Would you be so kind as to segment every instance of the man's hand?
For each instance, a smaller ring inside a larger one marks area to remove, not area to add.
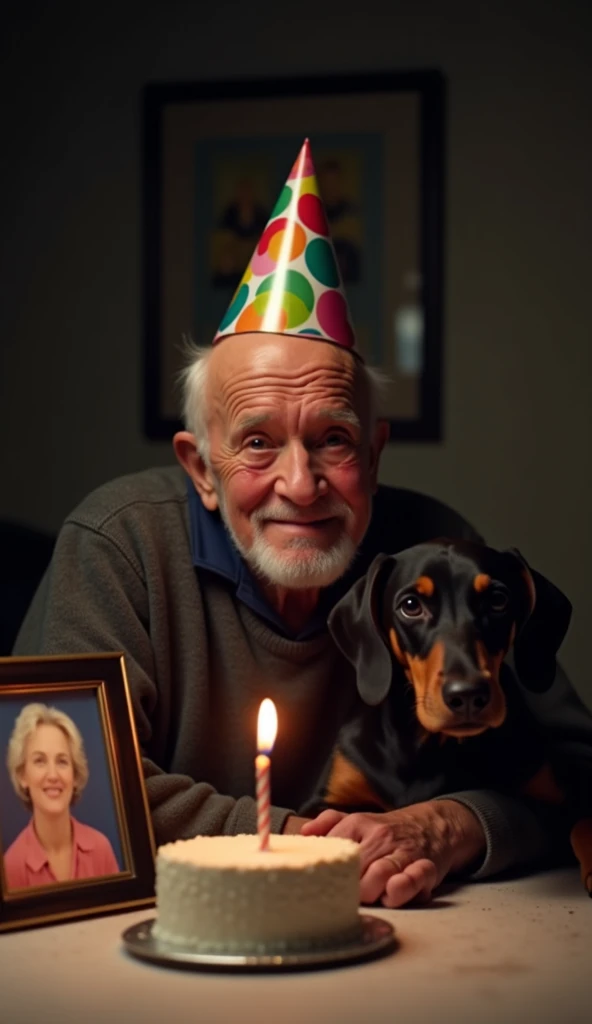
[[[486,847],[485,835],[477,818],[469,808],[454,800],[432,800],[384,813],[346,813],[328,809],[300,828],[303,835],[324,835],[350,838],[360,843],[361,861],[361,903],[373,903],[380,898],[385,907],[399,907],[414,899],[429,901],[433,891],[449,873],[463,870],[484,854]]]

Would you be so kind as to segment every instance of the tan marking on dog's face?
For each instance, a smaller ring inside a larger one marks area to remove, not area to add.
[[[334,757],[324,799],[327,803],[343,806],[359,807],[372,805],[385,810],[389,809],[371,788],[362,772],[337,750]]]
[[[489,680],[492,691],[491,700],[483,719],[473,728],[458,728],[453,714],[443,701],[442,688],[444,681],[444,669],[445,647],[441,641],[436,641],[426,659],[408,656],[409,671],[416,698],[416,714],[419,722],[429,733],[441,733],[446,736],[462,738],[480,734],[490,727],[496,727],[502,724],[506,715],[506,701],[499,682],[499,671],[504,655],[503,651],[492,656],[488,654],[481,643],[477,643],[477,655],[479,667]]]
[[[478,665],[483,675],[487,677],[491,690],[491,699],[486,712],[485,727],[499,727],[505,719],[507,711],[506,700],[499,680],[500,670],[506,653],[503,649],[493,654],[486,649],[482,641],[477,640],[475,645]]]
[[[484,593],[491,584],[491,578],[488,574],[480,573],[475,576],[473,581],[473,585],[474,589],[477,593]]]
[[[424,596],[429,597],[433,596],[435,585],[433,580],[428,575],[420,575],[413,585],[416,592]]]
[[[416,714],[420,724],[430,733],[441,731],[442,721],[448,716],[441,695],[445,649],[442,641],[436,641],[426,657],[408,656],[408,664],[416,700]]]
[[[408,659],[406,654],[401,648],[397,634],[392,625],[389,630],[389,638],[394,655],[407,672],[409,667]]]

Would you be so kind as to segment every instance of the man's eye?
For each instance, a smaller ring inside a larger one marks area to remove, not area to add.
[[[346,445],[350,445],[353,443],[349,435],[339,432],[331,432],[325,436],[321,444],[328,447],[337,447]]]
[[[266,450],[269,446],[269,442],[265,439],[261,437],[252,437],[247,440],[246,445],[250,450],[255,451],[261,451]]]
[[[407,595],[399,602],[398,609],[404,617],[411,618],[419,618],[423,613],[423,605],[419,598],[412,595]]]

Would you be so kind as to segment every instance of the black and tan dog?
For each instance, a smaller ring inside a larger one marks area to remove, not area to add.
[[[555,586],[531,569],[516,551],[499,552],[485,546],[448,540],[434,540],[393,555],[377,555],[369,570],[333,609],[328,624],[337,645],[356,669],[359,706],[343,727],[316,810],[325,805],[350,810],[395,808],[468,788],[490,788],[545,803],[553,828],[566,839],[570,835],[588,893],[592,894],[592,795],[577,766],[554,761],[504,659],[511,647],[518,677],[527,690],[542,692],[552,685],[556,670],[556,655],[570,623],[571,604]]]

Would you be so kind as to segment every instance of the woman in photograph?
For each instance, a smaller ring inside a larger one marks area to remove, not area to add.
[[[10,890],[119,873],[120,869],[109,840],[99,831],[78,821],[71,813],[71,806],[79,799],[88,779],[89,772],[82,737],[75,723],[63,712],[38,702],[24,706],[17,718],[8,744],[7,757],[8,772],[17,796],[32,813],[31,819],[9,847],[4,856],[6,883]]]

